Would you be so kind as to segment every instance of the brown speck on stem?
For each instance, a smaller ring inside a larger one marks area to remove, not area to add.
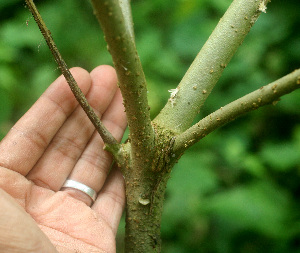
[[[276,84],[275,83],[272,87],[272,90],[275,90],[276,89],[278,85]]]
[[[206,94],[208,92],[204,89],[202,92],[202,94]]]

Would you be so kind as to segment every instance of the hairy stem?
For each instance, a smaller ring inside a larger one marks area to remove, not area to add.
[[[118,146],[118,142],[116,140],[112,135],[105,127],[100,120],[88,102],[71,73],[70,72],[65,62],[59,52],[50,32],[32,0],[25,0],[27,5],[29,8],[41,32],[57,63],[60,69],[71,89],[76,99],[87,115],[99,133],[105,143],[112,146]]]
[[[130,132],[130,136],[133,152],[133,159],[135,159],[135,153],[139,150],[144,150],[145,154],[149,153],[149,148],[153,147],[154,133],[151,122],[147,96],[146,82],[141,63],[137,51],[130,27],[129,28],[130,22],[126,21],[130,19],[130,12],[123,10],[118,0],[109,0],[105,1],[97,0],[92,0],[94,12],[104,32],[106,41],[108,45],[108,49],[112,56],[119,80],[119,86],[123,95],[124,105],[126,110],[128,123]]]
[[[248,33],[262,11],[262,5],[266,5],[269,0],[234,0],[222,18],[188,70],[175,91],[171,95],[169,101],[154,121],[161,125],[178,132],[182,132],[190,127],[195,117],[200,111],[200,109],[208,96],[219,79],[223,71]]]
[[[255,110],[265,105],[278,102],[280,97],[293,91],[300,88],[300,69],[299,69],[269,84],[230,103],[207,116],[181,134],[177,136],[174,146],[174,152],[178,153],[182,153],[191,146],[216,129],[244,114],[250,111]]]

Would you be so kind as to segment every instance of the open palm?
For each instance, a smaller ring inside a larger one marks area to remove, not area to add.
[[[55,248],[58,252],[115,252],[115,237],[125,202],[124,180],[119,170],[114,166],[111,170],[112,159],[109,153],[103,150],[103,142],[91,123],[73,96],[64,78],[60,76],[46,91],[24,116],[17,123],[0,143],[0,196],[1,200],[0,221],[0,252],[3,248],[7,252],[18,249],[12,252],[55,252]],[[126,124],[126,118],[123,107],[121,94],[117,86],[117,78],[113,69],[108,66],[101,66],[89,73],[79,68],[74,68],[72,72],[77,82],[91,105],[102,120],[104,124],[117,140],[121,140]],[[60,189],[67,179],[72,179],[87,185],[99,193],[95,203],[85,193],[69,188]]]

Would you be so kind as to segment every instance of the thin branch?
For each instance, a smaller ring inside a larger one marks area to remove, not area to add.
[[[230,103],[207,116],[191,127],[183,133],[177,136],[174,146],[174,152],[181,153],[213,131],[240,116],[250,111],[255,110],[263,106],[271,103],[275,104],[279,101],[280,97],[293,91],[300,88],[300,69],[299,69],[265,86]]]
[[[206,99],[221,76],[225,68],[228,64],[238,48],[242,43],[245,37],[249,32],[251,28],[258,18],[261,12],[265,10],[265,6],[269,0],[234,0],[222,18],[188,70],[177,88],[171,94],[169,101],[154,121],[160,125],[180,133],[190,127],[195,117],[199,112]]]
[[[149,153],[149,148],[153,147],[154,133],[151,123],[147,94],[146,81],[138,54],[136,48],[134,38],[130,29],[130,23],[131,15],[129,11],[124,11],[123,6],[121,7],[119,0],[92,0],[94,12],[101,26],[105,36],[105,39],[108,45],[108,49],[112,56],[115,68],[118,76],[120,89],[123,97],[130,133],[130,138],[134,154],[139,149]]]
[[[87,115],[99,133],[105,143],[109,145],[114,145],[119,143],[116,140],[112,135],[105,127],[102,123],[99,118],[95,113],[91,106],[89,105],[87,100],[70,72],[65,62],[61,56],[51,35],[50,31],[47,27],[36,7],[32,0],[25,0],[27,5],[29,8],[35,20],[38,25],[41,32],[56,61],[60,68],[62,73],[67,81],[76,99]]]

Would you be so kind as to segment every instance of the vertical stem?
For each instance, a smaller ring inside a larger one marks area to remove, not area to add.
[[[158,174],[153,173],[145,174],[138,179],[135,171],[126,177],[126,196],[127,200],[126,207],[126,224],[125,247],[125,253],[144,252],[150,253],[153,252],[161,252],[161,238],[160,234],[164,195],[169,173],[165,174],[161,178],[157,178]],[[144,191],[144,194],[139,194]]]
[[[151,149],[154,141],[154,132],[151,123],[147,94],[146,81],[140,60],[136,48],[133,36],[123,15],[129,12],[123,13],[118,0],[108,0],[104,1],[98,0],[92,0],[94,12],[104,32],[106,41],[108,45],[108,49],[112,56],[119,80],[119,84],[123,97],[130,132],[130,136],[133,152],[132,156],[134,160],[137,159],[135,154],[139,151],[143,150],[145,155],[151,153]]]

